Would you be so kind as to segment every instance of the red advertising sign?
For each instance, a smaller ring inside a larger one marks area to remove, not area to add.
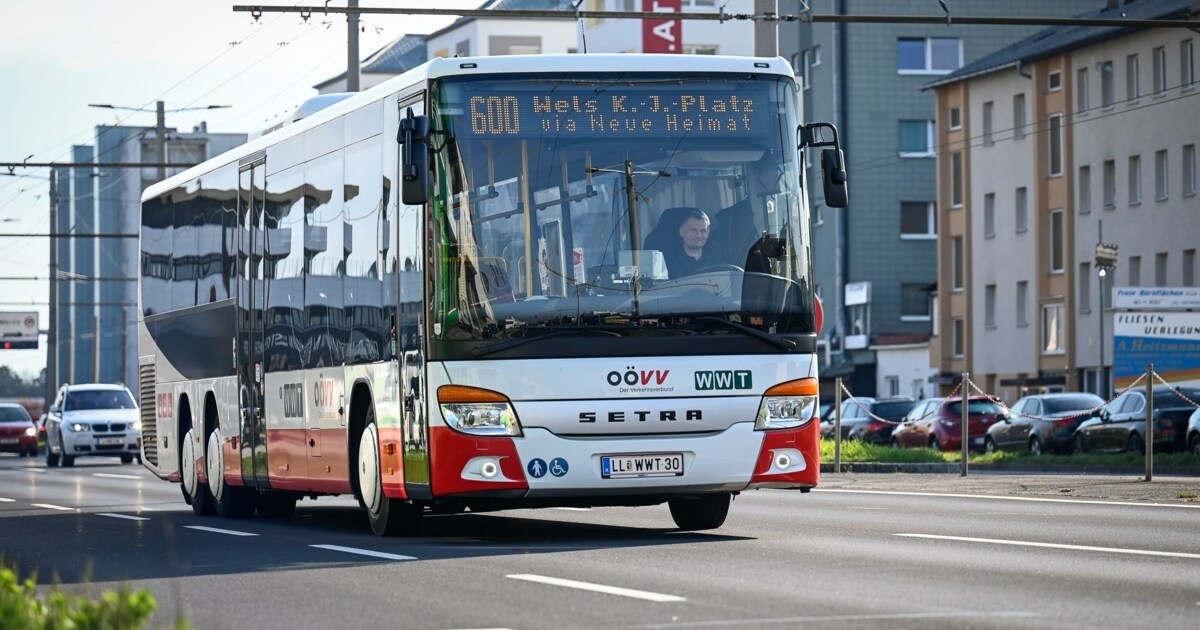
[[[682,53],[682,21],[677,19],[644,19],[642,23],[642,53],[663,53],[678,54]],[[643,12],[670,13],[677,14],[681,12],[682,0],[642,0]]]

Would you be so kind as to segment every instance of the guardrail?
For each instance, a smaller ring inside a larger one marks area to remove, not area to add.
[[[968,372],[962,372],[962,379],[938,407],[929,410],[919,417],[896,420],[879,417],[853,395],[840,378],[836,379],[833,435],[834,439],[834,471],[843,471],[841,459],[843,393],[867,416],[873,420],[893,425],[897,425],[924,420],[939,410],[943,406],[961,398],[961,476],[968,476],[968,457],[970,449],[968,416],[970,395],[974,392],[999,406],[1006,417],[1018,416],[1056,424],[1070,422],[1085,416],[1092,416],[1126,393],[1140,386],[1145,388],[1145,420],[1149,439],[1144,439],[1145,481],[1153,479],[1154,411],[1153,385],[1157,382],[1170,388],[1175,395],[1193,407],[1200,408],[1200,403],[1190,398],[1154,371],[1153,364],[1148,364],[1145,371],[1134,382],[1099,405],[1070,415],[1040,416],[1014,411],[1006,405],[1000,397],[987,393],[971,380]],[[1185,433],[1184,440],[1187,448],[1187,437]]]

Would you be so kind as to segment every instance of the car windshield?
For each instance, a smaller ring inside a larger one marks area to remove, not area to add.
[[[1091,409],[1098,407],[1104,404],[1104,400],[1097,396],[1089,395],[1046,398],[1043,401],[1046,413],[1059,413]]]
[[[877,403],[873,406],[872,413],[879,417],[890,420],[898,420],[904,417],[916,404],[914,401],[897,401],[895,402],[887,402]]]
[[[665,338],[696,346],[695,335],[755,337],[763,343],[741,344],[754,350],[787,352],[796,346],[767,337],[814,334],[814,311],[806,232],[809,220],[803,197],[795,131],[797,124],[794,82],[777,76],[713,75],[675,76],[576,74],[447,79],[435,84],[433,99],[436,172],[446,174],[432,198],[434,285],[431,289],[433,354],[445,358],[471,358],[520,347],[524,356],[576,355],[580,352],[627,352],[618,345]],[[718,326],[716,318],[739,326]]]
[[[968,415],[983,414],[998,414],[1002,413],[1001,407],[994,402],[985,400],[968,400]],[[946,411],[952,415],[961,415],[962,411],[962,405],[961,400],[945,404]]]
[[[81,390],[69,392],[66,397],[64,408],[65,411],[102,409],[132,409],[136,407],[129,393],[123,390]]]
[[[6,423],[19,422],[28,422],[32,419],[23,407],[0,407],[0,422]]]

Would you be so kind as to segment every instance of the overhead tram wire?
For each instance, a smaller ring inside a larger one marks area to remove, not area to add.
[[[608,11],[586,10],[579,11],[478,9],[433,9],[357,6],[353,8],[331,7],[260,5],[233,5],[232,10],[236,12],[248,12],[257,20],[265,13],[299,13],[306,16],[315,13],[343,13],[440,16],[505,19],[549,19],[572,20],[591,18],[609,19],[731,21],[740,20],[815,23],[855,23],[963,25],[1123,27],[1144,28],[1200,28],[1200,21],[1159,19],[1025,17],[927,15],[838,15],[803,12],[798,14],[752,13],[726,13],[722,7],[718,12],[684,12],[672,13],[633,11]]]

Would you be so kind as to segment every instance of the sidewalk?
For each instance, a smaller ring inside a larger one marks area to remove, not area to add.
[[[1200,477],[1179,477],[1156,474],[1151,482],[1140,481],[1141,475],[1014,474],[985,471],[969,471],[968,477],[961,477],[956,466],[953,472],[922,473],[822,472],[818,489],[876,490],[887,491],[1062,498],[1200,505]]]

